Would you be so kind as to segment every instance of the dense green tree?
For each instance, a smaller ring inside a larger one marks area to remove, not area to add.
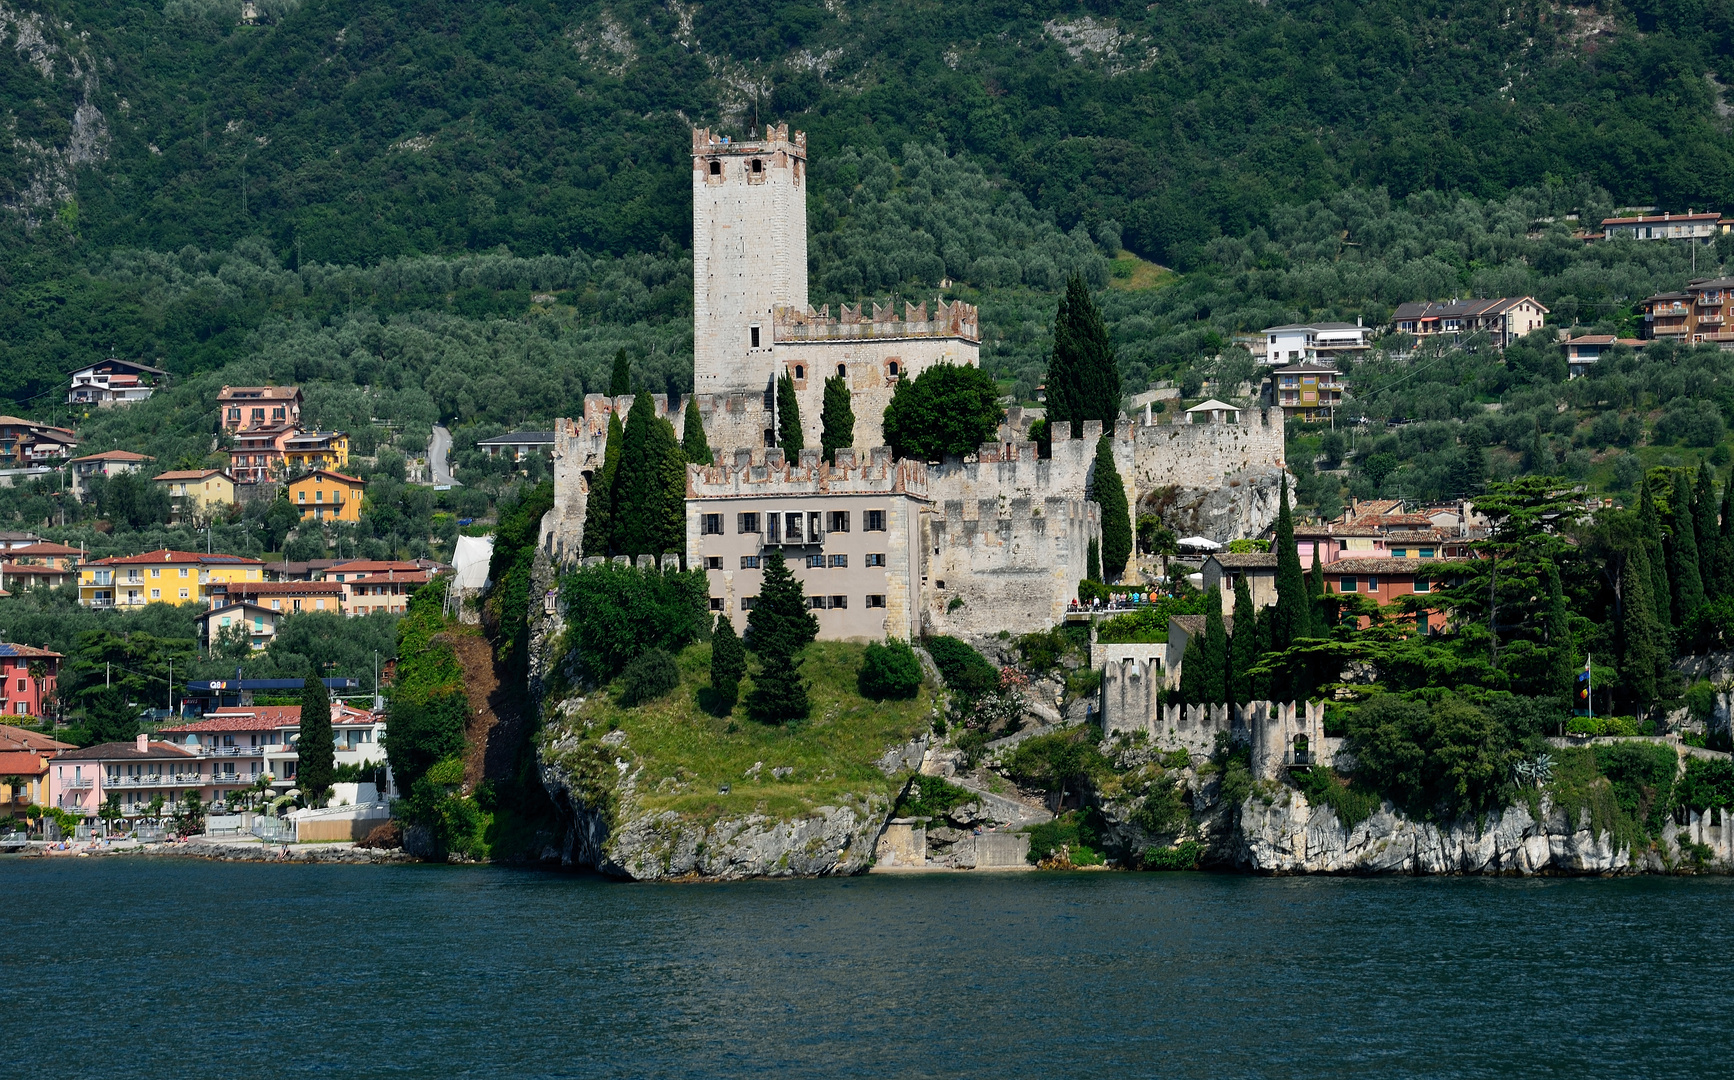
[[[729,617],[723,614],[718,614],[713,632],[710,673],[711,685],[718,698],[717,709],[719,715],[731,712],[738,697],[739,684],[746,674],[745,652]]]
[[[1046,382],[1049,423],[1072,422],[1072,437],[1079,437],[1081,421],[1101,420],[1105,431],[1111,431],[1120,411],[1121,385],[1117,357],[1099,308],[1080,274],[1070,276],[1055,318],[1052,349]]]
[[[1717,508],[1713,466],[1707,461],[1699,466],[1691,507],[1701,582],[1706,596],[1716,596],[1716,585],[1721,576],[1718,547]]]
[[[983,443],[995,441],[1005,410],[998,404],[999,390],[991,376],[976,367],[943,363],[930,367],[912,379],[900,379],[883,416],[884,437],[896,456],[932,461],[955,455],[975,454]]]
[[[1201,689],[1207,703],[1216,704],[1228,700],[1229,666],[1230,661],[1229,646],[1222,611],[1223,598],[1219,586],[1213,586],[1206,594],[1206,607],[1204,640],[1202,651],[1204,666]]]
[[[1689,474],[1682,471],[1675,474],[1670,497],[1670,537],[1667,545],[1669,582],[1672,590],[1671,609],[1676,626],[1686,626],[1704,602],[1704,591],[1699,566],[1699,558],[1696,541],[1696,523],[1692,505],[1693,492]]]
[[[1716,547],[1717,553],[1716,561],[1718,573],[1714,595],[1718,597],[1734,596],[1734,473],[1731,473],[1723,491]]]
[[[1101,520],[1101,567],[1106,581],[1117,581],[1121,578],[1133,549],[1133,532],[1129,506],[1122,480],[1114,463],[1114,444],[1110,436],[1104,435],[1098,440],[1090,485],[1089,497],[1098,504]]]
[[[1180,703],[1186,705],[1205,704],[1208,700],[1208,680],[1209,667],[1203,644],[1203,633],[1190,634],[1183,650],[1178,685]]]
[[[322,680],[314,675],[305,679],[300,698],[300,718],[296,748],[297,765],[296,784],[303,792],[310,806],[320,806],[334,779],[335,749],[329,693]]]
[[[1101,555],[1101,549],[1100,540],[1091,537],[1087,545],[1085,575],[1085,580],[1098,583],[1102,582]]]
[[[682,572],[641,569],[609,563],[572,571],[563,581],[562,592],[575,634],[577,655],[590,681],[600,684],[613,679],[633,657],[654,647],[675,655],[702,636],[711,621],[708,609],[708,580],[701,568]]]
[[[853,431],[855,422],[847,380],[842,376],[830,376],[825,379],[821,422],[822,426],[821,445],[824,460],[828,463],[835,464],[835,450],[853,446]]]
[[[686,407],[684,411],[684,428],[682,442],[682,447],[688,461],[693,464],[709,465],[713,464],[713,457],[703,426],[696,395],[688,395]]]
[[[761,657],[768,653],[780,653],[792,657],[817,637],[818,621],[809,608],[801,582],[791,572],[780,549],[774,549],[763,559],[763,576],[759,596],[748,617],[747,647]]]
[[[614,356],[609,388],[609,398],[616,399],[632,394],[630,363],[625,348],[620,348]]]
[[[1260,656],[1257,639],[1257,613],[1252,600],[1247,575],[1243,574],[1236,577],[1234,590],[1233,629],[1230,648],[1229,681],[1229,698],[1232,703],[1244,704],[1254,698],[1254,683],[1250,671]]]
[[[602,467],[590,488],[587,499],[583,551],[586,556],[608,556],[616,552],[615,539],[616,518],[614,512],[615,493],[624,445],[624,431],[617,413],[610,412]]]
[[[655,404],[648,393],[638,392],[627,419],[617,477],[615,483],[615,549],[630,556],[684,551],[685,542],[685,505],[686,455],[675,438],[672,426],[655,414]]]
[[[1638,498],[1638,519],[1639,539],[1645,545],[1646,566],[1650,574],[1649,593],[1657,623],[1665,636],[1673,623],[1671,598],[1672,587],[1668,579],[1661,522],[1650,477],[1647,473],[1642,482]],[[1672,647],[1659,640],[1658,645],[1667,653]]]
[[[1547,608],[1543,630],[1543,641],[1549,651],[1549,673],[1545,681],[1545,692],[1550,695],[1569,695],[1573,687],[1576,668],[1576,650],[1570,627],[1570,614],[1558,566],[1550,560],[1546,565],[1547,597]]]
[[[1280,484],[1279,512],[1273,545],[1277,558],[1276,584],[1277,600],[1272,616],[1271,650],[1284,652],[1294,641],[1307,637],[1311,633],[1310,599],[1295,540],[1292,513],[1288,497],[1287,477],[1285,473]]]
[[[1646,706],[1655,699],[1657,687],[1656,670],[1666,663],[1667,650],[1663,641],[1663,629],[1656,612],[1656,606],[1650,594],[1653,584],[1647,545],[1640,542],[1632,545],[1625,555],[1620,576],[1619,634],[1620,648],[1620,685],[1628,699],[1640,707]]]
[[[896,638],[890,638],[882,645],[874,641],[868,644],[858,676],[858,689],[863,696],[876,701],[912,699],[919,691],[923,676],[920,663],[909,643]]]
[[[1316,637],[1324,637],[1330,634],[1329,614],[1324,604],[1325,590],[1324,577],[1320,557],[1320,543],[1315,540],[1313,544],[1311,569],[1307,576],[1308,610],[1310,625],[1309,635]]]
[[[804,439],[798,401],[792,376],[785,372],[776,381],[777,431],[777,444],[784,452],[786,459],[792,462],[797,459],[799,451],[804,448]]]

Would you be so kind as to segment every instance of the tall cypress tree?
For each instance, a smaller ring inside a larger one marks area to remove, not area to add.
[[[823,460],[830,464],[835,464],[835,450],[853,446],[853,429],[855,421],[847,381],[843,376],[830,376],[825,380],[821,422],[821,445]]]
[[[632,394],[629,360],[625,349],[621,348],[617,352],[613,362],[609,393],[611,399],[615,399]]]
[[[1257,635],[1257,614],[1251,598],[1247,575],[1243,574],[1236,578],[1234,591],[1233,632],[1230,639],[1229,700],[1234,703],[1243,704],[1253,699],[1253,680],[1248,673],[1258,660]]]
[[[1656,617],[1656,606],[1651,595],[1652,573],[1646,544],[1635,544],[1627,551],[1620,577],[1620,674],[1623,688],[1640,707],[1654,700],[1657,687],[1657,669],[1665,664],[1665,652],[1661,642],[1661,626]]]
[[[620,553],[633,556],[683,550],[685,542],[685,479],[686,455],[676,440],[671,425],[655,415],[655,405],[648,392],[638,392],[628,416],[615,488],[616,546]]]
[[[783,449],[786,460],[793,461],[804,445],[799,406],[792,377],[786,373],[778,379],[776,387],[776,400],[778,412],[778,427],[777,431],[778,445]]]
[[[1295,541],[1293,522],[1288,496],[1287,473],[1281,478],[1279,512],[1275,535],[1274,548],[1277,555],[1276,587],[1277,601],[1272,617],[1271,646],[1272,651],[1284,651],[1296,640],[1308,636],[1312,625],[1309,613],[1310,600]]]
[[[1218,704],[1227,700],[1229,648],[1222,612],[1222,594],[1219,586],[1212,586],[1206,597],[1206,618],[1203,649],[1204,668],[1202,689],[1205,703]]]
[[[586,515],[583,548],[585,556],[608,556],[615,552],[615,491],[624,440],[624,431],[617,413],[610,412],[602,467],[591,486],[586,503]]]
[[[1207,663],[1204,656],[1203,632],[1190,635],[1183,651],[1178,689],[1181,703],[1185,705],[1202,704],[1207,700],[1205,687]]]
[[[739,684],[746,671],[744,650],[729,618],[723,614],[718,614],[712,638],[712,655],[710,673],[712,687],[717,696],[717,708],[719,715],[731,712],[738,697]]]
[[[1081,275],[1075,274],[1068,280],[1067,288],[1056,313],[1053,348],[1046,380],[1048,422],[1073,422],[1072,437],[1079,437],[1079,423],[1085,420],[1101,420],[1106,431],[1119,416],[1121,388],[1117,358],[1101,315]]]
[[[754,688],[747,701],[748,714],[760,722],[778,723],[805,718],[811,710],[805,684],[799,673],[799,651],[816,637],[818,625],[805,600],[801,584],[788,569],[780,551],[774,551],[765,560],[763,580],[758,601],[749,616],[749,645],[760,661],[761,669],[754,679]]]
[[[1261,657],[1272,650],[1272,626],[1274,619],[1274,607],[1257,607],[1255,611],[1255,623],[1254,646],[1255,652]],[[1250,676],[1251,688],[1253,700],[1268,700],[1273,696],[1270,675],[1262,675]]]
[[[1715,589],[1721,573],[1719,561],[1717,518],[1713,467],[1707,461],[1699,466],[1692,507],[1699,561],[1700,576],[1706,595],[1716,595]]]
[[[1310,635],[1314,637],[1328,637],[1331,632],[1324,603],[1325,589],[1319,551],[1320,543],[1315,539],[1312,552],[1312,563],[1307,583],[1309,600]]]
[[[1696,523],[1692,508],[1693,495],[1689,475],[1681,471],[1675,474],[1671,492],[1670,520],[1671,536],[1668,545],[1668,576],[1671,589],[1673,626],[1684,627],[1705,601],[1696,542]]]
[[[1655,502],[1650,476],[1646,473],[1640,487],[1638,513],[1639,538],[1646,548],[1646,567],[1650,575],[1649,594],[1658,626],[1665,628],[1672,626],[1671,605],[1671,587],[1668,580],[1660,517]]]
[[[1102,532],[1101,561],[1105,581],[1117,581],[1123,573],[1132,551],[1133,533],[1129,507],[1122,481],[1113,459],[1113,441],[1107,434],[1098,440],[1089,497],[1099,505]]]
[[[684,428],[682,442],[682,448],[688,461],[695,464],[712,465],[714,460],[703,426],[696,395],[689,395],[684,413]]]
[[[1716,545],[1716,562],[1718,574],[1715,585],[1715,596],[1723,597],[1734,593],[1734,474],[1724,486]]]
[[[1100,544],[1097,539],[1093,538],[1087,544],[1086,567],[1085,571],[1086,580],[1098,583],[1102,583]]]
[[[296,746],[297,766],[296,784],[305,793],[308,806],[320,806],[335,777],[335,748],[328,690],[316,675],[305,679],[301,697],[301,712]]]

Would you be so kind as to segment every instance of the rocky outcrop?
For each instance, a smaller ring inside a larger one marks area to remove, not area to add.
[[[1153,489],[1142,497],[1139,503],[1140,512],[1157,512],[1166,524],[1180,535],[1200,535],[1221,543],[1248,536],[1258,536],[1275,521],[1279,511],[1280,486],[1283,470],[1273,465],[1242,469],[1229,475],[1219,484],[1206,487],[1170,486]]]
[[[1411,820],[1385,804],[1365,820],[1346,828],[1331,807],[1310,805],[1302,793],[1285,788],[1274,794],[1253,794],[1239,809],[1233,862],[1242,869],[1271,874],[1319,873],[1492,874],[1599,875],[1665,869],[1679,861],[1671,829],[1659,851],[1644,851],[1635,860],[1629,848],[1616,844],[1607,832],[1592,832],[1586,811],[1582,819],[1573,823],[1562,810],[1542,800],[1539,820],[1521,803],[1478,819],[1442,825]]]

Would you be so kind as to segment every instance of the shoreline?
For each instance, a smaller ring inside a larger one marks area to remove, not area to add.
[[[230,838],[212,837],[181,841],[105,843],[101,841],[69,841],[65,850],[58,849],[61,842],[30,841],[8,852],[19,856],[49,859],[131,857],[186,857],[214,861],[323,864],[378,864],[413,863],[422,861],[401,849],[358,848],[353,842],[306,844],[268,844],[253,838]]]

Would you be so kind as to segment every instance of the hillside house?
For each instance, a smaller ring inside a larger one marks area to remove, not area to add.
[[[1565,351],[1568,368],[1568,379],[1574,379],[1586,376],[1605,354],[1618,345],[1636,350],[1644,348],[1648,343],[1645,339],[1619,338],[1614,335],[1583,335],[1567,339],[1562,345]]]
[[[225,554],[207,554],[164,549],[135,556],[118,556],[90,561],[80,568],[80,603],[90,607],[141,607],[149,603],[208,603],[211,585],[216,582],[261,581],[263,564],[260,560]]]
[[[492,457],[507,455],[514,461],[520,462],[533,455],[552,456],[555,438],[553,431],[524,431],[478,440],[476,447]]]
[[[1398,306],[1393,317],[1393,329],[1422,340],[1443,335],[1455,342],[1471,334],[1484,333],[1489,335],[1495,348],[1503,349],[1518,338],[1543,327],[1548,310],[1531,296],[1490,299],[1470,299],[1443,301],[1408,302]]]
[[[1343,357],[1351,357],[1370,350],[1369,338],[1370,330],[1358,323],[1327,322],[1270,327],[1264,330],[1265,346],[1260,355],[1265,362],[1273,366],[1307,361],[1328,363]]]
[[[299,428],[303,395],[297,386],[234,387],[224,386],[218,396],[221,429],[234,432],[282,428]]]
[[[1727,232],[1734,226],[1734,220],[1724,218],[1718,213],[1695,213],[1690,210],[1685,214],[1638,215],[1603,219],[1602,226],[1604,239],[1620,237],[1636,240],[1678,240],[1709,244],[1720,234]]]
[[[350,440],[347,433],[339,431],[325,432],[298,432],[283,442],[283,449],[286,467],[292,471],[303,471],[313,469],[339,469],[347,465],[349,458]]]
[[[162,473],[153,478],[153,482],[166,488],[171,500],[171,520],[175,523],[206,521],[235,503],[236,495],[236,481],[227,472],[215,469],[177,470]]]
[[[1328,420],[1345,399],[1347,384],[1339,370],[1330,364],[1303,361],[1276,369],[1272,374],[1272,403],[1282,408],[1286,419]]]
[[[67,404],[76,407],[94,406],[102,408],[131,404],[150,399],[156,388],[166,388],[171,377],[166,370],[131,361],[111,357],[73,372],[69,377],[70,384],[66,400]]]
[[[15,468],[68,460],[78,444],[76,433],[69,429],[12,416],[0,416],[0,468]]]
[[[365,489],[364,480],[328,469],[320,468],[291,482],[288,487],[290,501],[301,514],[303,520],[353,522],[359,520]]]
[[[1734,282],[1733,277],[1692,280],[1682,291],[1655,295],[1644,299],[1638,306],[1645,320],[1639,334],[1646,340],[1670,340],[1692,344],[1707,342],[1725,343],[1724,347],[1734,347]]]
[[[70,488],[74,496],[81,501],[88,495],[92,480],[99,476],[108,478],[125,473],[138,471],[155,460],[151,457],[126,450],[111,450],[72,459],[68,464]]]

